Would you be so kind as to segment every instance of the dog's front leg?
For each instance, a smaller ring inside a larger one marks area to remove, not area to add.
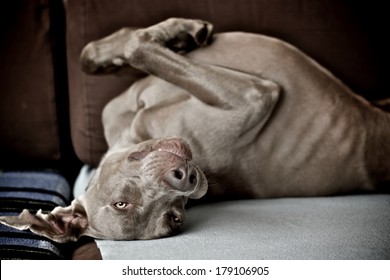
[[[156,25],[135,31],[124,29],[108,37],[90,44],[85,48],[82,54],[82,63],[86,71],[94,73],[98,69],[101,73],[105,69],[112,69],[112,66],[127,65],[163,79],[184,89],[206,104],[224,109],[240,109],[250,110],[251,117],[248,121],[248,125],[265,123],[279,97],[280,89],[276,83],[253,75],[213,65],[201,63],[187,58],[174,52],[167,47],[172,46],[175,50],[180,49],[188,50],[195,44],[199,46],[205,46],[209,42],[212,31],[212,25],[204,21],[181,19],[170,19]]]

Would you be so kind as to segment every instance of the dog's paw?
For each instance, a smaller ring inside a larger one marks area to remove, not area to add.
[[[130,28],[124,28],[106,37],[88,44],[82,51],[80,59],[83,71],[90,74],[103,74],[118,73],[120,70],[132,68],[130,65],[136,51],[143,47],[144,44],[158,44],[162,46],[167,47],[174,51],[180,52],[182,51],[187,52],[199,47],[207,46],[211,41],[213,30],[213,25],[207,21],[177,18],[171,18],[167,20],[147,28],[135,30]]]
[[[125,47],[131,39],[134,30],[127,28],[122,28],[122,29],[106,37],[88,44],[82,51],[80,58],[81,65],[84,72],[91,74],[108,74],[116,72],[125,67],[129,67],[129,66],[124,56]]]
[[[143,30],[144,36],[151,39],[154,41],[175,51],[189,51],[198,47],[203,47],[210,44],[213,32],[213,25],[208,22],[200,20],[177,18],[171,18],[149,28]],[[148,33],[148,37],[144,35]]]

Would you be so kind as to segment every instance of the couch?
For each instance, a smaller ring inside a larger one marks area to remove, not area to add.
[[[371,100],[390,97],[385,84],[388,77],[388,42],[382,38],[388,24],[383,3],[369,6],[355,1],[299,0],[195,0],[18,0],[2,11],[1,33],[3,60],[0,76],[0,190],[3,213],[14,214],[27,204],[32,210],[45,209],[70,202],[74,181],[83,165],[85,170],[96,167],[107,148],[102,130],[101,111],[106,103],[132,84],[140,76],[88,76],[81,71],[79,57],[81,50],[88,42],[102,37],[124,26],[141,27],[153,24],[172,16],[204,19],[212,22],[217,32],[244,31],[264,34],[280,38],[298,47],[332,72],[356,92]],[[227,201],[190,207],[183,232],[175,237],[146,241],[94,241],[87,238],[75,244],[56,244],[27,232],[14,232],[4,227],[0,228],[0,258],[151,259],[390,259],[390,194],[378,194],[354,194],[330,197]],[[59,184],[63,200],[53,199]],[[36,198],[36,190],[53,196]]]

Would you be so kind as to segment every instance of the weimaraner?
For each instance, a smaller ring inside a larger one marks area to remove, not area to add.
[[[149,239],[168,236],[176,232],[183,222],[187,200],[201,198],[208,192],[208,197],[239,198],[262,198],[302,196],[321,196],[360,191],[376,191],[380,183],[390,181],[390,114],[373,106],[350,90],[330,73],[300,51],[285,42],[264,36],[237,32],[212,36],[212,24],[200,20],[170,19],[148,28],[135,30],[125,28],[105,38],[88,44],[82,52],[81,61],[84,70],[91,74],[121,72],[125,69],[138,69],[151,75],[133,84],[126,92],[111,101],[104,109],[103,122],[109,150],[103,158],[85,194],[77,198],[66,208],[58,207],[46,215],[40,211],[34,215],[25,210],[17,217],[1,217],[1,222],[16,228],[30,230],[59,242],[75,241],[82,236],[116,240]]]

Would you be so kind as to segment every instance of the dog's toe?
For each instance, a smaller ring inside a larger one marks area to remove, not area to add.
[[[207,22],[203,22],[202,25],[202,27],[195,32],[194,38],[198,45],[201,46],[205,46],[209,44],[212,36],[213,30],[213,25]]]
[[[93,62],[93,57],[95,57],[95,51],[93,47],[89,44],[83,49],[83,50],[80,56],[80,60],[83,71],[87,72],[88,73],[92,73],[96,70],[96,66]]]

